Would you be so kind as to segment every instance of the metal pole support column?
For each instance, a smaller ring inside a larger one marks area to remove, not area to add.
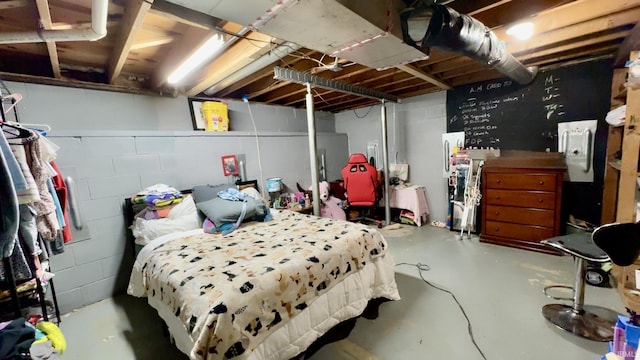
[[[382,136],[383,158],[384,191],[385,213],[385,220],[384,225],[389,225],[391,216],[390,213],[390,189],[389,168],[388,147],[387,124],[386,103],[385,99],[381,99],[381,120]]]
[[[309,151],[310,155],[311,177],[313,197],[313,212],[315,216],[320,216],[320,199],[319,188],[317,155],[316,134],[313,97],[311,91],[311,83],[306,83],[307,90],[306,99],[307,121],[308,125]]]

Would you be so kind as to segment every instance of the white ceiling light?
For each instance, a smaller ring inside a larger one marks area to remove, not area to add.
[[[520,40],[526,40],[530,38],[533,34],[534,28],[533,24],[530,22],[526,22],[522,23],[519,23],[512,26],[507,29],[506,32],[507,35],[515,37]]]
[[[182,80],[186,75],[201,65],[206,61],[212,58],[222,47],[224,43],[224,37],[220,34],[215,34],[208,40],[174,71],[170,75],[166,81],[170,84],[175,84]]]

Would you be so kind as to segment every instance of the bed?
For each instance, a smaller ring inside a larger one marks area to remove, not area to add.
[[[248,222],[227,236],[205,233],[200,229],[173,233],[153,240],[141,250],[134,264],[128,289],[130,295],[148,298],[148,302],[165,322],[177,347],[192,359],[289,359],[298,357],[327,332],[341,323],[359,317],[372,299],[399,300],[394,275],[394,262],[387,250],[387,243],[378,231],[364,225],[306,215],[286,210],[273,210],[273,220],[265,222]]]

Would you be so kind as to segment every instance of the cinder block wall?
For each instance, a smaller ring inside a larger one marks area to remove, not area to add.
[[[446,132],[446,91],[405,99],[399,104],[389,104],[387,108],[389,155],[389,162],[396,161],[409,164],[409,182],[426,187],[431,220],[445,221],[448,209],[447,180],[442,177],[442,169],[444,165],[441,135]],[[348,134],[349,140],[349,149],[350,153],[359,152],[366,152],[368,142],[376,142],[382,145],[380,105],[376,105],[371,110],[361,109],[339,113],[335,115],[336,132]]]
[[[25,98],[19,105],[19,121],[26,123],[47,123],[53,128],[48,137],[60,147],[56,161],[63,174],[75,180],[81,214],[84,220],[86,236],[78,237],[66,245],[64,253],[52,257],[51,261],[59,303],[63,313],[123,292],[128,281],[133,260],[130,244],[126,244],[126,226],[122,210],[123,201],[148,185],[164,183],[180,189],[187,189],[199,184],[216,184],[229,182],[222,174],[221,155],[244,154],[247,160],[247,178],[260,180],[261,176],[256,139],[246,103],[229,102],[232,127],[240,130],[222,134],[193,131],[186,98],[162,98],[18,83],[6,83],[10,90],[22,94]],[[284,184],[295,189],[295,182],[310,186],[310,164],[305,110],[255,104],[250,104],[257,128],[262,172],[261,188],[268,177],[283,177]],[[347,135],[335,133],[333,114],[318,113],[316,117],[318,132],[318,148],[326,150],[328,179],[340,178],[340,170],[348,158]]]

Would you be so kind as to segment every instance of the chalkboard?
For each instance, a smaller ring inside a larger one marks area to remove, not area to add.
[[[524,86],[505,78],[457,87],[447,92],[447,132],[465,131],[465,147],[490,147],[508,150],[557,151],[557,123],[571,121],[597,119],[602,125],[610,106],[610,93],[612,73],[611,60],[600,60],[587,62],[539,72],[532,84]]]

